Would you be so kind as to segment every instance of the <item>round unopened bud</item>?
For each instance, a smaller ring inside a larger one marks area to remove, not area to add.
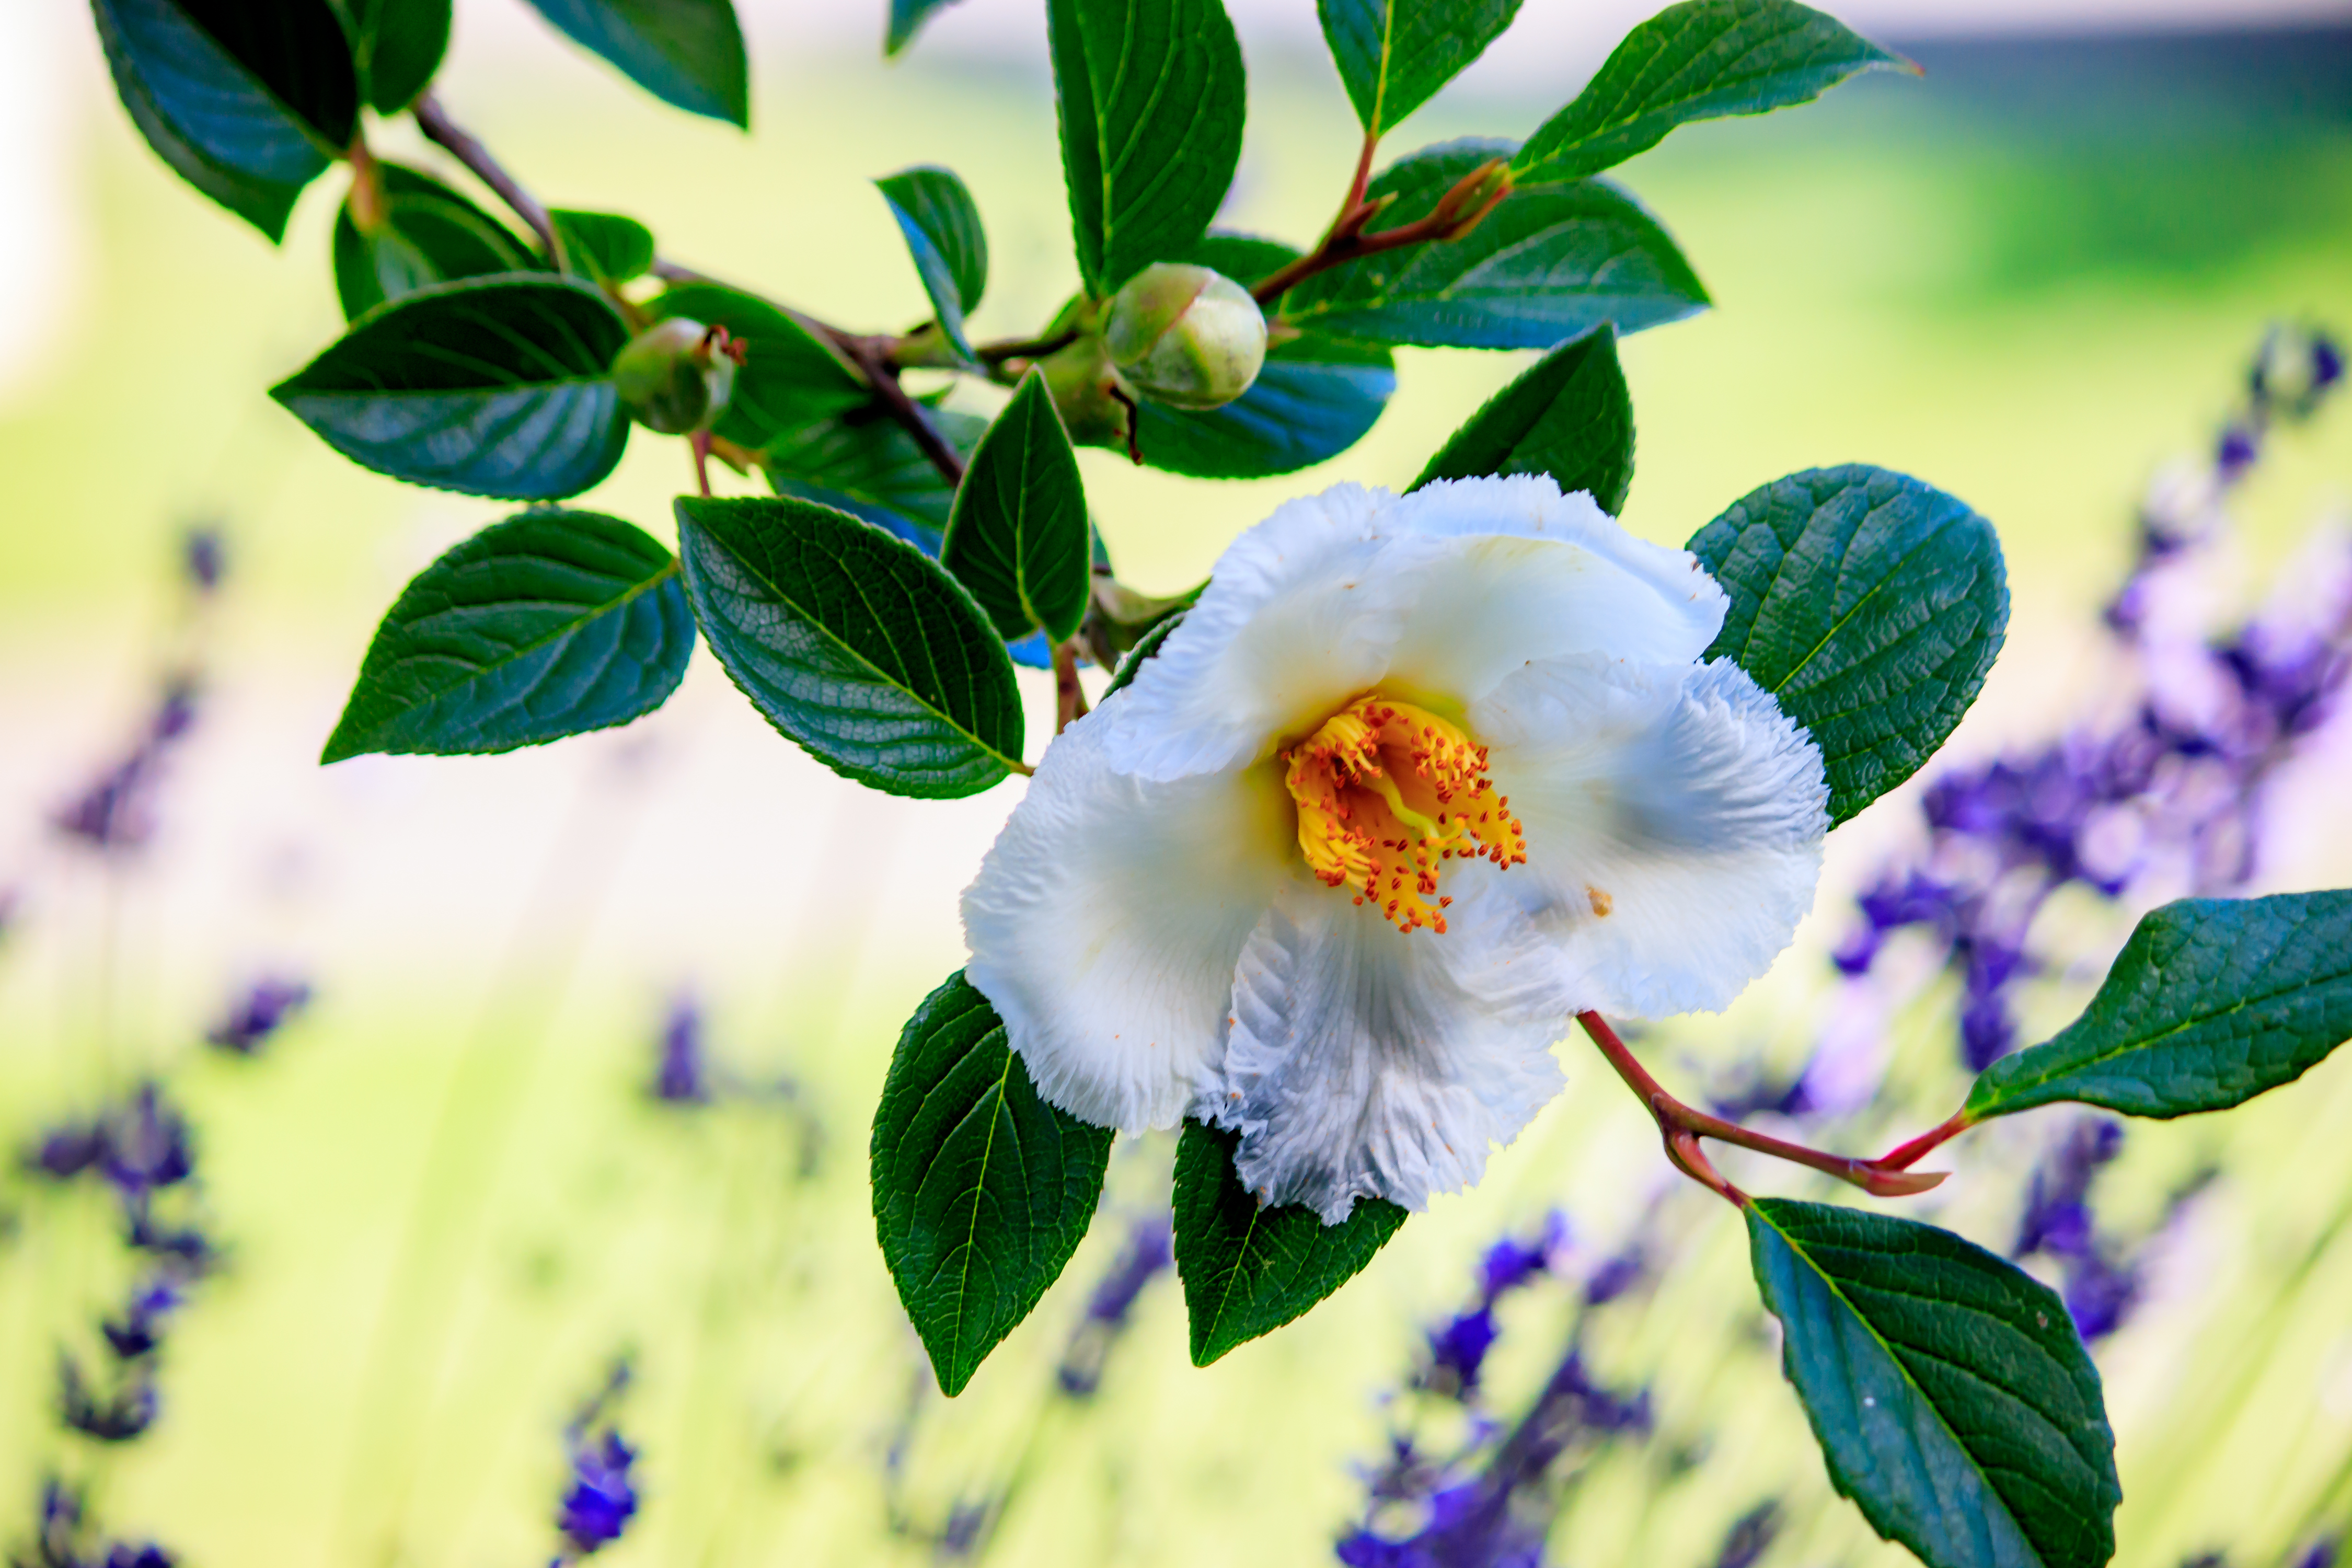
[[[707,326],[679,316],[659,321],[632,340],[614,360],[611,374],[618,395],[633,418],[661,434],[683,434],[705,429],[723,413],[730,398],[736,370],[745,358],[745,344],[719,325]]]
[[[1206,267],[1160,262],[1146,268],[1120,289],[1112,300],[1104,335],[1113,363],[1123,378],[1141,395],[1181,408],[1199,410],[1218,407],[1244,395],[1255,382],[1265,358],[1268,333],[1262,312],[1248,289]]]

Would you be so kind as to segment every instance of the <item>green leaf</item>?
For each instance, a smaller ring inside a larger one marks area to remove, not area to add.
[[[844,510],[908,541],[927,554],[936,555],[950,518],[955,491],[904,429],[879,405],[870,405],[850,415],[801,429],[761,448],[768,480],[777,494],[797,497]],[[933,408],[929,416],[947,440],[961,452],[969,451],[986,424],[974,416]]]
[[[971,795],[993,785],[1019,764],[1024,735],[1020,695],[1003,643],[967,592],[933,560],[892,535],[830,508],[793,499],[713,500],[685,497],[676,502],[688,595],[706,640],[735,682],[778,729],[842,775],[891,794],[936,798]]]
[[[954,0],[890,0],[890,13],[885,44],[886,57],[895,57],[903,50],[932,14],[950,4]]]
[[[445,57],[451,32],[452,0],[341,0],[362,98],[380,113],[389,115],[404,110],[428,86]]]
[[[590,511],[531,510],[490,526],[446,553],[409,584],[378,628],[341,719],[324,748],[323,763],[370,752],[452,754],[497,752],[628,722],[662,705],[682,679],[694,643],[693,623],[675,559],[656,542],[626,521]]]
[[[342,25],[326,0],[278,0],[268,7],[232,0],[92,0],[93,16],[117,89],[134,124],[165,163],[194,187],[278,241],[299,191],[350,145],[357,124],[360,89]]]
[[[1707,658],[1729,657],[1763,686],[1820,746],[1826,763],[1832,823],[1843,822],[1916,772],[1947,738],[1972,702],[2003,641],[2010,603],[2000,544],[1991,524],[1957,500],[1916,479],[1863,464],[1795,473],[1751,492],[1694,536],[1687,546],[1730,595],[1730,610]]]
[[[331,239],[338,298],[347,320],[355,320],[378,305],[442,282],[497,273],[536,270],[539,265],[523,241],[462,195],[428,175],[394,164],[383,163],[378,168],[383,211],[373,231],[362,231],[349,197],[338,213]]]
[[[1790,0],[1683,0],[1642,24],[1624,38],[1578,98],[1538,129],[1513,162],[1514,172],[1551,180],[1573,178],[1612,166],[1655,144],[1675,127],[1695,120],[1766,111],[1811,100],[1858,71],[1889,68],[1916,70],[1908,62],[1864,40],[1824,14]]]
[[[1092,591],[1088,517],[1078,466],[1041,370],[1032,368],[998,419],[981,439],[956,497],[940,553],[941,563],[967,587],[1007,642],[1041,628],[1057,644],[1074,636],[1086,615]]]
[[[943,335],[965,361],[975,358],[963,324],[966,314],[980,304],[989,273],[987,242],[976,205],[961,179],[946,168],[920,165],[876,181],[901,230]]]
[[[1349,99],[1367,134],[1377,137],[1394,126],[1472,62],[1511,24],[1521,0],[1317,0],[1322,28]]]
[[[746,344],[746,361],[736,374],[729,407],[714,426],[715,434],[755,451],[787,436],[868,405],[873,395],[864,381],[832,347],[775,305],[746,292],[713,283],[688,283],[669,288],[652,303],[652,313],[661,319],[682,316],[709,325],[721,325]]]
[[[2195,899],[2175,901],[2143,917],[2084,1014],[2050,1040],[1997,1062],[1978,1079],[1963,1111],[1970,1123],[2066,1100],[2157,1119],[2230,1108],[2299,1077],[2352,1036],[2352,889],[2242,900]]]
[[[1040,1099],[996,1012],[959,971],[928,996],[902,1031],[877,1110],[871,1142],[873,1203],[879,1243],[903,1303],[929,1353],[940,1388],[950,1397],[961,1392],[985,1356],[1030,1312],[1068,1262],[1098,1207],[1113,1133],[1072,1117]]]
[[[2121,1495],[2098,1375],[2058,1295],[1997,1256],[1931,1226],[1826,1205],[1766,1198],[1747,1205],[1752,1266],[1766,1305],[1783,1325],[1783,1370],[1803,1403],[1835,1486],[1884,1537],[1906,1546],[1932,1568],[2103,1568],[2114,1552],[2112,1515]]]
[[[647,274],[656,256],[656,238],[646,226],[625,216],[568,209],[551,209],[548,217],[563,245],[565,270],[605,285],[619,285]]]
[[[1326,1226],[1313,1210],[1303,1205],[1265,1206],[1243,1185],[1233,1163],[1240,1134],[1187,1120],[1180,1141],[1173,1185],[1174,1257],[1187,1302],[1192,1363],[1205,1367],[1233,1349],[1297,1319],[1362,1269],[1403,1224],[1408,1211],[1384,1199],[1360,1198],[1346,1221]]]
[[[1089,295],[1101,300],[1153,261],[1181,258],[1202,237],[1229,188],[1239,158],[1245,112],[1245,76],[1238,42],[1220,0],[1048,0],[1048,16],[1064,162],[1079,269]]]
[[[1386,348],[1306,331],[1272,344],[1257,380],[1241,398],[1211,411],[1186,411],[1148,400],[1139,405],[1139,443],[1146,465],[1171,472],[1212,479],[1254,478],[1291,472],[1333,458],[1360,440],[1376,422],[1396,386],[1392,355]],[[1298,251],[1278,242],[1242,235],[1211,234],[1183,258],[1244,283],[1271,274],[1298,257]]]
[[[397,479],[470,494],[528,500],[556,500],[580,492],[602,480],[618,464],[628,426],[605,369],[628,336],[621,318],[594,289],[573,280],[508,275],[436,285],[392,301],[365,316],[304,369],[271,389],[271,396],[351,459]]]
[[[730,0],[529,0],[546,19],[577,43],[606,60],[654,96],[682,110],[748,128],[748,69],[743,37]]]
[[[1634,431],[1631,400],[1617,357],[1613,330],[1605,324],[1555,349],[1498,393],[1449,438],[1410,488],[1417,489],[1434,480],[1521,473],[1542,473],[1553,478],[1563,493],[1588,491],[1604,512],[1620,513],[1633,473]]]
[[[1160,647],[1182,619],[1185,612],[1179,609],[1156,623],[1139,638],[1118,668],[1103,694],[1104,700],[1133,682],[1145,662],[1157,655]]]
[[[1297,326],[1370,342],[1487,348],[1546,348],[1607,321],[1622,334],[1686,317],[1707,305],[1709,298],[1670,237],[1631,196],[1603,181],[1521,185],[1465,237],[1375,254],[1307,279],[1283,297],[1279,316]],[[1397,195],[1379,222],[1384,229],[1424,217],[1452,186],[1486,162],[1509,155],[1513,142],[1466,138],[1416,153],[1391,166],[1369,185],[1370,196]]]

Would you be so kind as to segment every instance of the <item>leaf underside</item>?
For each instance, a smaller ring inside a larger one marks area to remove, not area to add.
[[[984,294],[988,268],[986,237],[975,203],[959,177],[945,168],[924,165],[876,181],[899,227],[941,331],[956,352],[969,362],[975,356],[963,322],[967,313],[977,307]]]
[[[743,39],[730,0],[529,0],[559,30],[613,66],[655,97],[688,111],[748,128],[748,68]]]
[[[1837,1490],[1854,1501],[1878,1533],[1912,1550],[1931,1568],[2103,1568],[2114,1552],[2112,1514],[2121,1496],[2098,1374],[2057,1295],[2002,1258],[1936,1227],[1844,1208],[1765,1197],[1747,1206],[1753,1269],[1766,1304],[1783,1326],[1783,1370],[1802,1401]]]
[[[2071,1100],[2137,1116],[2161,1118],[2226,1109],[2300,1077],[2352,1036],[2352,891],[2335,890],[2242,900],[2179,900],[2143,917],[2084,1013],[2050,1040],[1997,1062],[1979,1078],[1965,1108],[1971,1121]]]
[[[603,283],[615,285],[633,280],[649,272],[656,257],[656,237],[643,224],[622,215],[554,208],[547,215],[563,243],[567,268],[574,274]]]
[[[1564,494],[1587,491],[1602,510],[1615,516],[1621,511],[1631,483],[1635,455],[1632,401],[1616,354],[1613,330],[1605,324],[1559,346],[1490,399],[1432,458],[1411,489],[1436,480],[1523,473],[1551,476]]]
[[[379,166],[384,209],[379,227],[372,234],[361,231],[348,200],[338,213],[331,239],[338,299],[348,320],[354,321],[379,305],[443,282],[499,273],[535,270],[539,265],[521,238],[462,195],[424,174],[385,162]]]
[[[1729,594],[1731,605],[1707,658],[1730,658],[1768,690],[1820,746],[1828,771],[1831,822],[1843,822],[1916,772],[1950,734],[1979,690],[2004,637],[2010,601],[2000,544],[1991,524],[1957,500],[1913,479],[1862,464],[1796,473],[1751,492],[1694,536],[1687,546]]]
[[[900,537],[928,554],[937,555],[950,516],[955,491],[899,424],[877,405],[868,404],[847,415],[811,425],[767,443],[761,448],[769,484],[777,492],[839,509]],[[930,417],[948,442],[961,452],[969,452],[986,426],[979,417],[955,411],[933,409]]]

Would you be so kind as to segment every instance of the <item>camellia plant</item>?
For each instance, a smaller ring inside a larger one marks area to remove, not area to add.
[[[1742,1213],[1758,1282],[1836,1488],[1934,1568],[2105,1563],[2120,1490],[2097,1373],[2058,1297],[2008,1261],[1935,1227],[1863,1210],[1747,1194],[1715,1170],[1708,1140],[1791,1161],[1887,1200],[1935,1186],[1921,1160],[1979,1122],[2068,1100],[2154,1119],[2224,1109],[2296,1078],[2352,1033],[2352,891],[2172,903],[2143,920],[2080,1019],[1987,1069],[1949,1121],[1874,1160],[1768,1138],[1675,1100],[1608,1021],[1723,1007],[1774,960],[1813,900],[1825,835],[1922,767],[1964,715],[2002,642],[2009,598],[1992,526],[1920,480],[1857,465],[1766,483],[1670,551],[1622,530],[1634,428],[1614,340],[1704,309],[1706,291],[1664,228],[1602,173],[1690,121],[1801,104],[1858,71],[1908,65],[1794,0],[1682,0],[1632,31],[1577,97],[1523,142],[1463,139],[1380,163],[1383,136],[1504,32],[1517,0],[1318,0],[1321,21],[1361,133],[1353,178],[1311,246],[1213,230],[1244,139],[1244,63],[1220,0],[1048,0],[1051,51],[1080,293],[1026,337],[977,337],[990,257],[976,203],[949,170],[915,167],[877,181],[933,310],[905,332],[853,331],[675,262],[633,217],[544,208],[434,96],[450,0],[92,0],[124,107],[174,172],[276,241],[310,181],[346,165],[331,262],[349,328],[272,395],[340,453],[399,480],[532,505],[456,546],[411,583],[379,628],[323,755],[494,752],[634,721],[670,696],[698,637],[772,724],[839,774],[900,796],[948,798],[1030,780],[962,902],[971,963],[926,999],[899,1038],[872,1130],[872,1187],[880,1248],[945,1393],[954,1394],[1063,1269],[1096,1213],[1114,1136],[1179,1124],[1172,1235],[1198,1364],[1295,1320],[1357,1272],[1432,1194],[1470,1184],[1563,1083],[1551,1047],[1577,1025],[1656,1120],[1669,1161]],[[1347,450],[1381,414],[1399,344],[1544,352],[1454,435],[1402,494],[1345,485],[1286,505],[1232,543],[1201,589],[1159,600],[1120,584],[1087,506],[1074,442],[1213,479],[1290,473]],[[747,61],[730,0],[531,0],[552,24],[673,106],[748,125]],[[611,474],[635,426],[685,441],[698,485],[676,503],[676,552],[620,518],[558,506]],[[407,114],[522,226],[436,175],[374,156],[368,117]],[[1030,762],[1016,663],[1053,671],[1055,734]],[[905,382],[1009,388],[992,422]],[[900,49],[942,0],[892,0],[887,47]],[[711,461],[765,480],[771,498],[714,497]],[[1079,666],[1116,672],[1090,712]]]

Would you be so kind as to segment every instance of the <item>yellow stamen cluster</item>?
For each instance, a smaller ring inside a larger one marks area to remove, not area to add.
[[[1526,861],[1522,827],[1487,780],[1488,753],[1455,726],[1424,710],[1373,695],[1359,699],[1331,716],[1308,739],[1284,753],[1286,786],[1297,808],[1297,839],[1310,870],[1328,887],[1353,887],[1356,905],[1371,900],[1402,933],[1428,925],[1444,934],[1452,898],[1437,896],[1439,867],[1448,859],[1483,858],[1502,868]]]

